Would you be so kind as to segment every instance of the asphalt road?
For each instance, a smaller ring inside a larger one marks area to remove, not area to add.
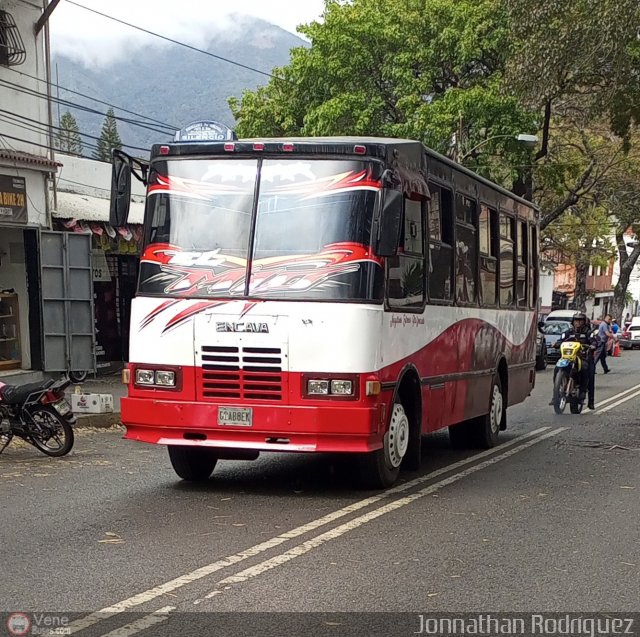
[[[70,612],[72,633],[116,636],[173,634],[166,617],[209,617],[190,613],[285,612],[437,612],[640,611],[638,595],[640,588],[640,352],[625,352],[621,358],[610,360],[612,374],[597,376],[596,412],[556,417],[549,405],[552,368],[538,374],[535,392],[524,404],[509,409],[509,426],[498,448],[478,455],[452,451],[445,433],[425,438],[422,471],[403,474],[401,484],[384,494],[357,490],[349,463],[342,458],[267,454],[256,462],[221,462],[208,485],[193,487],[177,480],[164,449],[121,440],[122,430],[78,430],[75,450],[64,459],[49,459],[30,448],[11,445],[0,458],[0,565],[0,611]],[[279,615],[278,634],[294,634],[290,616]],[[342,622],[323,622],[339,631]]]

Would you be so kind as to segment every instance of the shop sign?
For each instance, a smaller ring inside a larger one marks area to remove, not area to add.
[[[21,223],[26,224],[28,220],[27,211],[26,182],[24,177],[5,175],[0,175],[0,222]]]
[[[111,282],[112,278],[108,266],[105,254],[102,250],[92,250],[92,258],[93,280],[95,282]]]

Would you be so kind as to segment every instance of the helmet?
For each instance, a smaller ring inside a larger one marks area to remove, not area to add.
[[[590,328],[590,322],[586,314],[582,312],[577,312],[573,315],[572,320],[572,325],[573,325],[575,321],[583,321],[585,329],[586,328]]]

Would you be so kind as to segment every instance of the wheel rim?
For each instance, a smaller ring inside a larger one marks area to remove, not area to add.
[[[32,435],[38,446],[53,452],[60,450],[64,446],[66,435],[60,422],[51,414],[46,411],[39,411],[32,414],[33,419],[37,426],[37,431],[34,431]]]
[[[492,401],[490,413],[490,422],[491,430],[495,433],[499,431],[500,425],[502,420],[503,402],[502,394],[498,385],[494,385],[492,396]]]
[[[389,429],[385,435],[384,440],[385,457],[389,465],[394,469],[399,467],[408,448],[409,440],[409,422],[403,407],[399,404],[395,404],[393,408]]]

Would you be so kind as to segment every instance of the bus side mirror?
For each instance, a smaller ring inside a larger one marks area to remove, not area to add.
[[[127,222],[130,207],[131,195],[131,178],[132,170],[127,156],[114,149],[112,157],[112,172],[109,221],[110,225],[114,227],[119,227],[124,226]]]
[[[397,190],[385,189],[383,197],[383,202],[375,253],[379,256],[384,257],[391,257],[397,254],[399,243],[403,217],[403,193]]]

